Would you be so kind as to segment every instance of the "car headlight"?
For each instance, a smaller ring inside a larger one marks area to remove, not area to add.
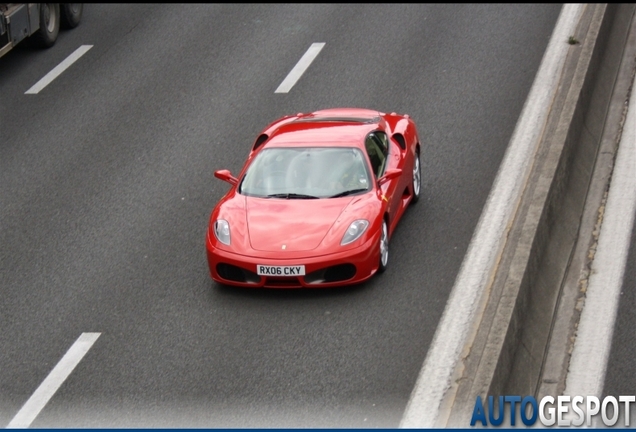
[[[366,220],[357,220],[352,222],[346,231],[341,241],[341,245],[346,245],[356,240],[361,237],[361,235],[365,232],[369,225],[369,222]]]
[[[223,244],[230,245],[230,230],[229,223],[225,220],[220,219],[215,221],[214,226],[214,233],[217,239]]]

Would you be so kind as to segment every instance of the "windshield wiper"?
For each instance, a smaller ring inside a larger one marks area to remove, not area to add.
[[[364,192],[368,190],[367,188],[362,188],[364,189],[357,189],[347,190],[337,194],[329,197],[330,198],[335,198],[342,197],[350,195],[357,193]]]
[[[267,195],[267,198],[276,198],[295,199],[317,199],[320,197],[310,195],[291,193],[281,193],[277,194],[273,194]]]

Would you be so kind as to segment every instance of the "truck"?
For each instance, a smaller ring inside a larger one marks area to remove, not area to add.
[[[26,39],[35,46],[46,48],[53,46],[58,36],[60,28],[73,28],[80,24],[84,4],[42,4],[0,3],[0,57],[7,53],[20,42]]]

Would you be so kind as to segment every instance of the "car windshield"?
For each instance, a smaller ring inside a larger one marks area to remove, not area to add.
[[[370,176],[362,151],[356,148],[336,147],[293,148],[268,148],[259,153],[249,167],[239,187],[239,193],[249,196],[269,198],[303,199],[322,198],[332,198],[362,193],[370,190]]]

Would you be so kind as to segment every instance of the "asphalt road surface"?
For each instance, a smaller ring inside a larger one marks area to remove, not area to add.
[[[557,17],[560,5],[161,5],[86,5],[80,27],[62,32],[56,46],[44,52],[21,46],[0,59],[0,426],[6,426],[83,332],[100,332],[98,339],[34,421],[34,427],[156,426],[165,427],[289,426],[397,427]],[[260,128],[282,115],[344,105],[411,114],[422,138],[423,198],[407,212],[393,238],[388,272],[356,288],[321,291],[259,291],[225,288],[210,281],[203,245],[210,211],[229,186],[213,177],[214,169],[239,170]],[[312,43],[326,45],[288,94],[274,92]],[[36,95],[24,93],[82,44],[94,47]]]
[[[636,230],[636,225],[632,230],[630,245],[620,297],[610,354],[607,366],[603,396],[611,395],[617,398],[621,395],[636,395],[636,377],[634,373],[634,359],[636,355],[636,350],[634,342],[634,336],[636,325],[636,316],[634,316],[634,310],[636,306]],[[630,421],[633,428],[636,421],[633,416],[634,410],[632,405]]]

